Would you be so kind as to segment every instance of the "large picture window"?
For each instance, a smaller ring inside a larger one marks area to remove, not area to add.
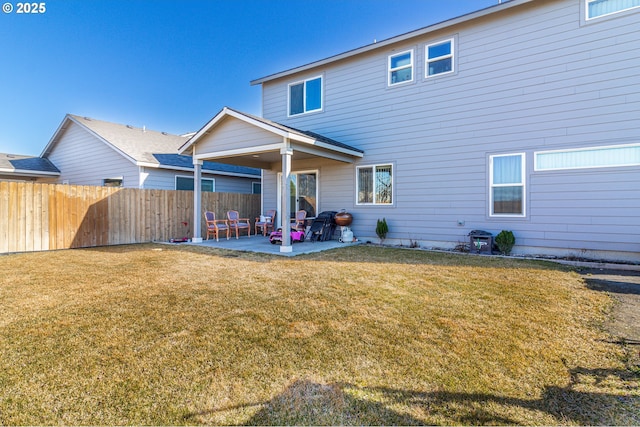
[[[293,116],[310,112],[322,110],[322,77],[320,76],[291,84],[289,86],[289,116]]]
[[[525,157],[524,153],[515,154],[496,155],[490,157],[490,216],[525,216]]]
[[[413,50],[397,53],[399,54],[390,55],[388,61],[389,65],[388,72],[388,85],[390,86],[413,81]]]
[[[370,204],[373,205],[389,205],[393,203],[393,175],[392,171],[393,167],[391,164],[364,166],[357,168],[357,204],[364,205]]]
[[[426,68],[425,66],[426,73],[426,77],[429,77],[442,74],[450,73],[454,71],[454,40],[452,39],[447,40],[427,45],[425,48]]]
[[[194,178],[190,177],[176,176],[175,186],[176,190],[194,191]],[[215,192],[215,183],[214,179],[201,178],[201,191],[206,192]]]
[[[640,7],[640,0],[586,0],[586,10],[587,20],[620,12],[631,9]]]

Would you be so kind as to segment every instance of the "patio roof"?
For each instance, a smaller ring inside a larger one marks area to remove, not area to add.
[[[226,107],[224,107],[219,113],[185,143],[179,150],[179,154],[191,154],[195,160],[205,160],[264,169],[274,169],[281,160],[281,150],[285,148],[293,149],[293,160],[315,157],[320,157],[350,163],[363,156],[364,151],[311,131],[300,130]]]
[[[290,198],[281,196],[289,193],[292,165],[292,161],[314,158],[321,158],[339,162],[353,163],[364,155],[364,151],[310,131],[303,131],[268,120],[225,107],[201,129],[179,148],[179,153],[192,155],[194,167],[194,242],[202,241],[200,228],[201,220],[201,172],[204,161],[213,161],[235,165],[282,171],[278,204],[283,238],[279,251],[283,253],[289,253],[293,251],[291,243],[289,218],[291,213]]]

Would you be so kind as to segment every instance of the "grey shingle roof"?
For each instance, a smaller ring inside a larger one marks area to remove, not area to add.
[[[0,153],[0,170],[9,171],[27,171],[37,173],[41,172],[50,173],[61,173],[48,159],[40,157],[29,156]]]
[[[288,126],[266,119],[246,113],[227,107],[226,108],[237,113],[266,124],[288,132],[296,133],[313,138],[320,142],[337,147],[357,152],[364,153],[364,151],[362,150],[337,141],[314,132],[301,130]]]
[[[261,175],[260,169],[206,161],[203,161],[202,171],[227,172],[225,173],[255,175],[258,179]],[[154,154],[154,156],[159,163],[166,166],[171,166],[185,168],[193,168],[192,158],[191,156],[175,154]]]
[[[136,162],[159,165],[169,167],[193,168],[192,157],[178,154],[178,148],[188,140],[190,136],[182,136],[141,128],[73,115],[68,115],[74,120],[87,128]],[[209,162],[205,162],[203,170],[215,172],[254,175],[259,178],[261,174],[259,169]]]

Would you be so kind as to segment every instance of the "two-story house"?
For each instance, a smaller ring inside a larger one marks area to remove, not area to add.
[[[181,153],[194,155],[196,176],[201,172],[198,163],[206,160],[263,168],[263,210],[278,208],[283,219],[303,201],[311,216],[320,211],[347,209],[353,216],[352,232],[362,240],[375,239],[376,220],[385,217],[389,225],[388,240],[449,249],[466,240],[470,230],[480,229],[495,233],[510,229],[516,237],[514,252],[639,261],[640,243],[640,0],[513,0],[324,59],[254,80],[252,84],[262,86],[263,119],[225,108],[182,146]]]

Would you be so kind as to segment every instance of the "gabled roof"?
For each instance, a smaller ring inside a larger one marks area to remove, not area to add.
[[[10,154],[0,153],[0,174],[7,174],[21,176],[46,177],[49,176],[59,176],[60,172],[48,159],[40,157]]]
[[[248,123],[280,135],[284,137],[296,140],[321,147],[330,149],[361,157],[364,151],[313,132],[300,130],[256,116],[233,109],[225,106],[219,113],[185,143],[180,147],[179,152],[182,153],[186,151],[200,138],[207,133],[225,118],[229,116],[234,117]]]
[[[68,114],[63,121],[43,151],[42,157],[48,156],[71,123],[75,123],[89,132],[106,145],[114,150],[133,163],[139,166],[183,170],[193,170],[193,164],[190,158],[182,159],[178,152],[178,148],[188,140],[189,136],[182,136],[141,128],[99,120],[91,118]],[[254,177],[260,177],[260,171],[252,168],[244,168],[232,171],[228,171],[228,165],[208,162],[206,170],[215,173]]]
[[[533,2],[535,0],[505,0],[495,5],[470,13],[409,32],[354,49],[320,60],[253,80],[249,83],[252,85],[257,85],[291,75],[296,73],[333,63],[351,57],[371,51],[388,47],[390,45],[424,35],[475,19],[489,15],[527,3]]]

